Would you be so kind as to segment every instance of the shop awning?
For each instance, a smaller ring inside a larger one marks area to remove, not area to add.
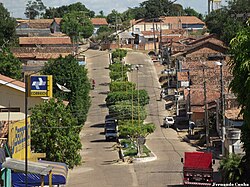
[[[40,161],[36,162],[28,161],[28,186],[31,187],[36,186],[40,186],[41,184],[41,176],[44,176],[44,185],[49,185],[49,172],[52,171],[52,185],[57,185],[66,184],[67,175],[68,171],[66,164],[62,163],[46,161]],[[12,183],[13,187],[25,187],[25,165],[25,161],[21,160],[12,159],[8,159],[3,163],[2,167],[11,169],[12,171]]]

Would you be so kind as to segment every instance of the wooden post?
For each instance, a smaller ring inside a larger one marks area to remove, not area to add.
[[[41,175],[41,187],[44,187],[44,175]]]
[[[49,187],[52,187],[52,169],[49,173]]]

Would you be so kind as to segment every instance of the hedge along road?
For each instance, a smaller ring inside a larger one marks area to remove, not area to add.
[[[87,120],[80,134],[83,147],[81,153],[83,162],[81,166],[75,167],[73,170],[69,171],[67,186],[92,187],[105,187],[122,186],[126,187],[139,186],[134,169],[134,165],[121,164],[117,163],[118,157],[118,152],[113,148],[114,142],[106,142],[103,132],[104,132],[104,123],[105,117],[108,113],[108,109],[105,105],[105,99],[109,90],[109,86],[110,80],[108,66],[109,64],[108,51],[89,50],[85,52],[87,59],[87,66],[89,77],[95,79],[95,89],[91,91],[92,103],[88,115]]]

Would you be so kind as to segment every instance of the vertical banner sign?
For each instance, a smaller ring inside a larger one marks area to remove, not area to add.
[[[23,160],[25,159],[25,120],[23,120],[10,124],[9,125],[8,144],[9,145],[12,156],[12,158]],[[28,119],[28,146],[27,144],[28,152],[28,157],[29,159],[31,154],[31,150],[30,146],[31,144],[30,137],[30,119]]]
[[[29,83],[29,97],[52,97],[53,86],[52,85],[52,75],[41,75],[37,76],[30,76]]]

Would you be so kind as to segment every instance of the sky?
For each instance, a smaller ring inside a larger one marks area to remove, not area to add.
[[[100,14],[99,13],[102,9],[105,15],[106,15],[110,13],[113,9],[117,10],[118,12],[122,12],[128,9],[128,7],[138,7],[141,2],[146,1],[144,0],[42,0],[42,1],[46,7],[59,7],[63,5],[68,5],[73,3],[80,2],[85,5],[88,9],[95,11],[96,14]],[[26,3],[27,5],[28,0],[0,0],[1,3],[3,3],[4,7],[8,9],[8,10],[11,14],[11,16],[18,18],[25,18],[24,14]],[[207,0],[177,0],[176,4],[177,3],[182,4],[183,8],[190,7],[194,9],[198,12],[204,14],[208,13],[207,12]],[[222,4],[226,5],[225,4],[225,0],[222,0]]]

